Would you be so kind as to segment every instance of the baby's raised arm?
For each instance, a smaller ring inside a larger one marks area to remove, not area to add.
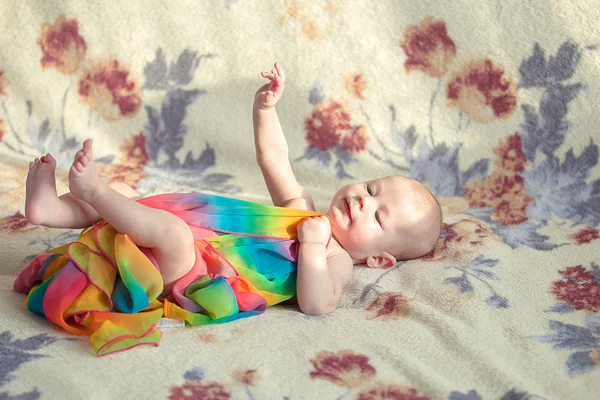
[[[261,170],[274,205],[285,207],[304,208],[314,210],[314,203],[309,193],[297,182],[289,161],[289,150],[275,107],[283,93],[285,81],[285,74],[279,64],[275,62],[274,69],[269,73],[260,73],[263,77],[271,81],[259,88],[255,95],[253,110],[253,118],[254,136],[257,162]]]
[[[277,206],[314,210],[314,203],[309,193],[297,182],[289,161],[288,147],[275,107],[283,92],[285,80],[285,75],[280,66],[276,63],[271,73],[262,73],[263,77],[269,79],[269,83],[263,86],[256,92],[253,111],[254,133],[257,161],[260,167],[273,202]],[[338,305],[343,288],[351,278],[352,270],[352,261],[349,255],[338,246],[331,249],[327,248],[331,232],[327,216],[308,218],[298,226],[298,239],[300,243],[298,254],[297,293],[298,304],[304,313],[318,315],[333,311]]]

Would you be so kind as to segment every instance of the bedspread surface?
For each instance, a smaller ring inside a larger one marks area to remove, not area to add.
[[[600,178],[598,147],[600,140],[600,9],[594,1],[567,2],[539,1],[341,1],[259,0],[84,2],[74,0],[38,2],[4,0],[0,10],[0,397],[10,399],[64,398],[275,399],[596,399],[600,390]],[[78,238],[79,231],[30,226],[24,215],[25,181],[30,160],[49,152],[57,158],[57,194],[68,192],[67,170],[85,138],[94,138],[94,159],[103,180],[126,182],[144,196],[168,192],[204,191],[269,204],[270,198],[255,160],[251,110],[254,92],[264,83],[259,71],[269,71],[276,60],[286,69],[286,89],[277,109],[289,146],[289,158],[298,180],[312,193],[319,210],[326,210],[331,195],[344,184],[398,173],[418,179],[437,195],[444,212],[443,236],[430,254],[383,271],[358,266],[336,312],[318,317],[304,315],[293,304],[279,305],[258,316],[219,325],[162,328],[160,347],[143,346],[97,359],[86,337],[72,337],[26,309],[23,295],[13,291],[13,281],[25,263],[35,255]]]

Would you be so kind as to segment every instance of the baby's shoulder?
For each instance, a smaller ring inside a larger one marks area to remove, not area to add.
[[[354,263],[351,257],[347,251],[333,238],[332,238],[327,248],[327,263],[331,270],[335,273],[341,274],[345,276],[349,279],[351,275],[353,268]]]
[[[292,199],[285,203],[284,207],[302,210],[309,210],[314,211],[315,209],[314,203],[311,198],[302,197],[298,197],[300,198],[296,198]]]

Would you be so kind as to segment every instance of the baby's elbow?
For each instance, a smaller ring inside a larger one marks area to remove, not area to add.
[[[299,301],[299,305],[300,309],[304,314],[312,316],[318,316],[328,314],[332,312],[336,309],[336,305],[328,304],[311,303],[303,302]]]
[[[317,306],[315,307],[300,307],[301,311],[305,314],[311,316],[319,316],[327,314],[333,311],[322,307]]]

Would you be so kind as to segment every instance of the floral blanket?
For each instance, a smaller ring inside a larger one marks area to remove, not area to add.
[[[596,399],[600,390],[600,172],[598,163],[600,76],[600,9],[591,2],[502,1],[468,2],[246,0],[91,2],[60,0],[36,3],[6,0],[0,5],[0,362],[0,399],[72,398],[267,399]],[[12,282],[24,264],[36,254],[75,239],[79,232],[31,226],[24,216],[25,180],[30,160],[49,151],[58,159],[57,193],[68,191],[66,172],[75,153],[85,139],[93,137],[97,168],[107,181],[125,181],[145,196],[165,192],[206,191],[269,204],[269,198],[255,159],[251,115],[253,95],[275,60],[285,68],[288,86],[277,109],[289,143],[292,166],[322,211],[337,188],[347,183],[398,173],[423,181],[437,195],[445,211],[443,235],[432,253],[383,271],[358,267],[337,311],[323,317],[308,317],[292,304],[274,307],[260,316],[226,324],[193,328],[163,327],[160,347],[141,347],[98,360],[86,339],[67,335],[23,307],[24,296],[13,291]]]

